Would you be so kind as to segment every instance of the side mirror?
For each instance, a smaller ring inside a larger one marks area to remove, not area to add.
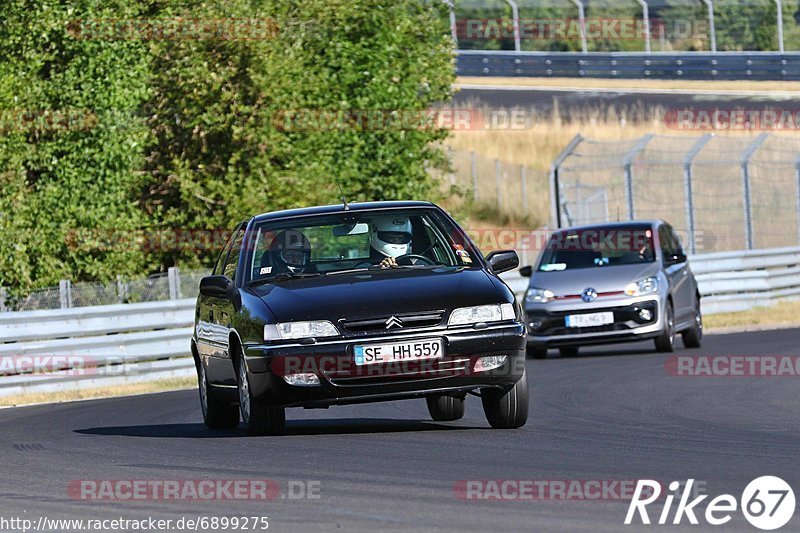
[[[200,282],[200,294],[204,296],[223,299],[232,299],[235,294],[236,289],[232,281],[225,276],[219,275],[203,277]]]
[[[519,266],[519,258],[515,250],[504,250],[502,251],[495,251],[486,256],[486,259],[495,274],[497,274],[515,269]]]
[[[532,266],[525,266],[519,269],[519,274],[524,277],[531,277],[532,275]]]
[[[676,253],[667,257],[667,263],[672,265],[673,264],[678,264],[685,263],[688,259],[685,253]]]

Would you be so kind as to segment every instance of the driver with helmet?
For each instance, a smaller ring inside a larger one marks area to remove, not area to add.
[[[412,253],[412,226],[409,217],[392,215],[392,216],[375,217],[372,221],[370,235],[370,258],[374,261],[379,261],[378,265],[384,268],[397,266],[396,258]]]

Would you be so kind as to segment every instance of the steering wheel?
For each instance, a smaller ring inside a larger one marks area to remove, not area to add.
[[[435,262],[429,258],[425,256],[417,254],[405,254],[396,258],[397,265],[408,265],[412,266],[421,263],[428,266],[434,266]]]

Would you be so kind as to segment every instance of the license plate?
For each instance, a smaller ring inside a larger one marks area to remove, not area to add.
[[[611,324],[614,322],[614,316],[612,312],[602,312],[598,313],[570,315],[565,317],[566,327],[576,327],[576,328],[601,326]]]
[[[421,360],[441,358],[443,354],[443,343],[441,339],[428,339],[426,340],[408,341],[379,344],[356,345],[354,349],[355,361],[357,366],[398,361]]]

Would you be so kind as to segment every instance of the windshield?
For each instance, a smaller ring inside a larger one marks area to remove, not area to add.
[[[655,261],[652,231],[649,226],[637,226],[623,227],[616,227],[558,232],[552,235],[542,255],[538,270],[544,272],[603,267],[651,262]]]
[[[473,266],[475,252],[462,232],[447,219],[433,209],[366,211],[362,213],[341,213],[291,219],[286,221],[268,221],[256,226],[252,232],[249,277],[249,282],[265,282],[330,274],[349,270],[388,267],[387,262],[393,267],[423,268],[440,267]]]

